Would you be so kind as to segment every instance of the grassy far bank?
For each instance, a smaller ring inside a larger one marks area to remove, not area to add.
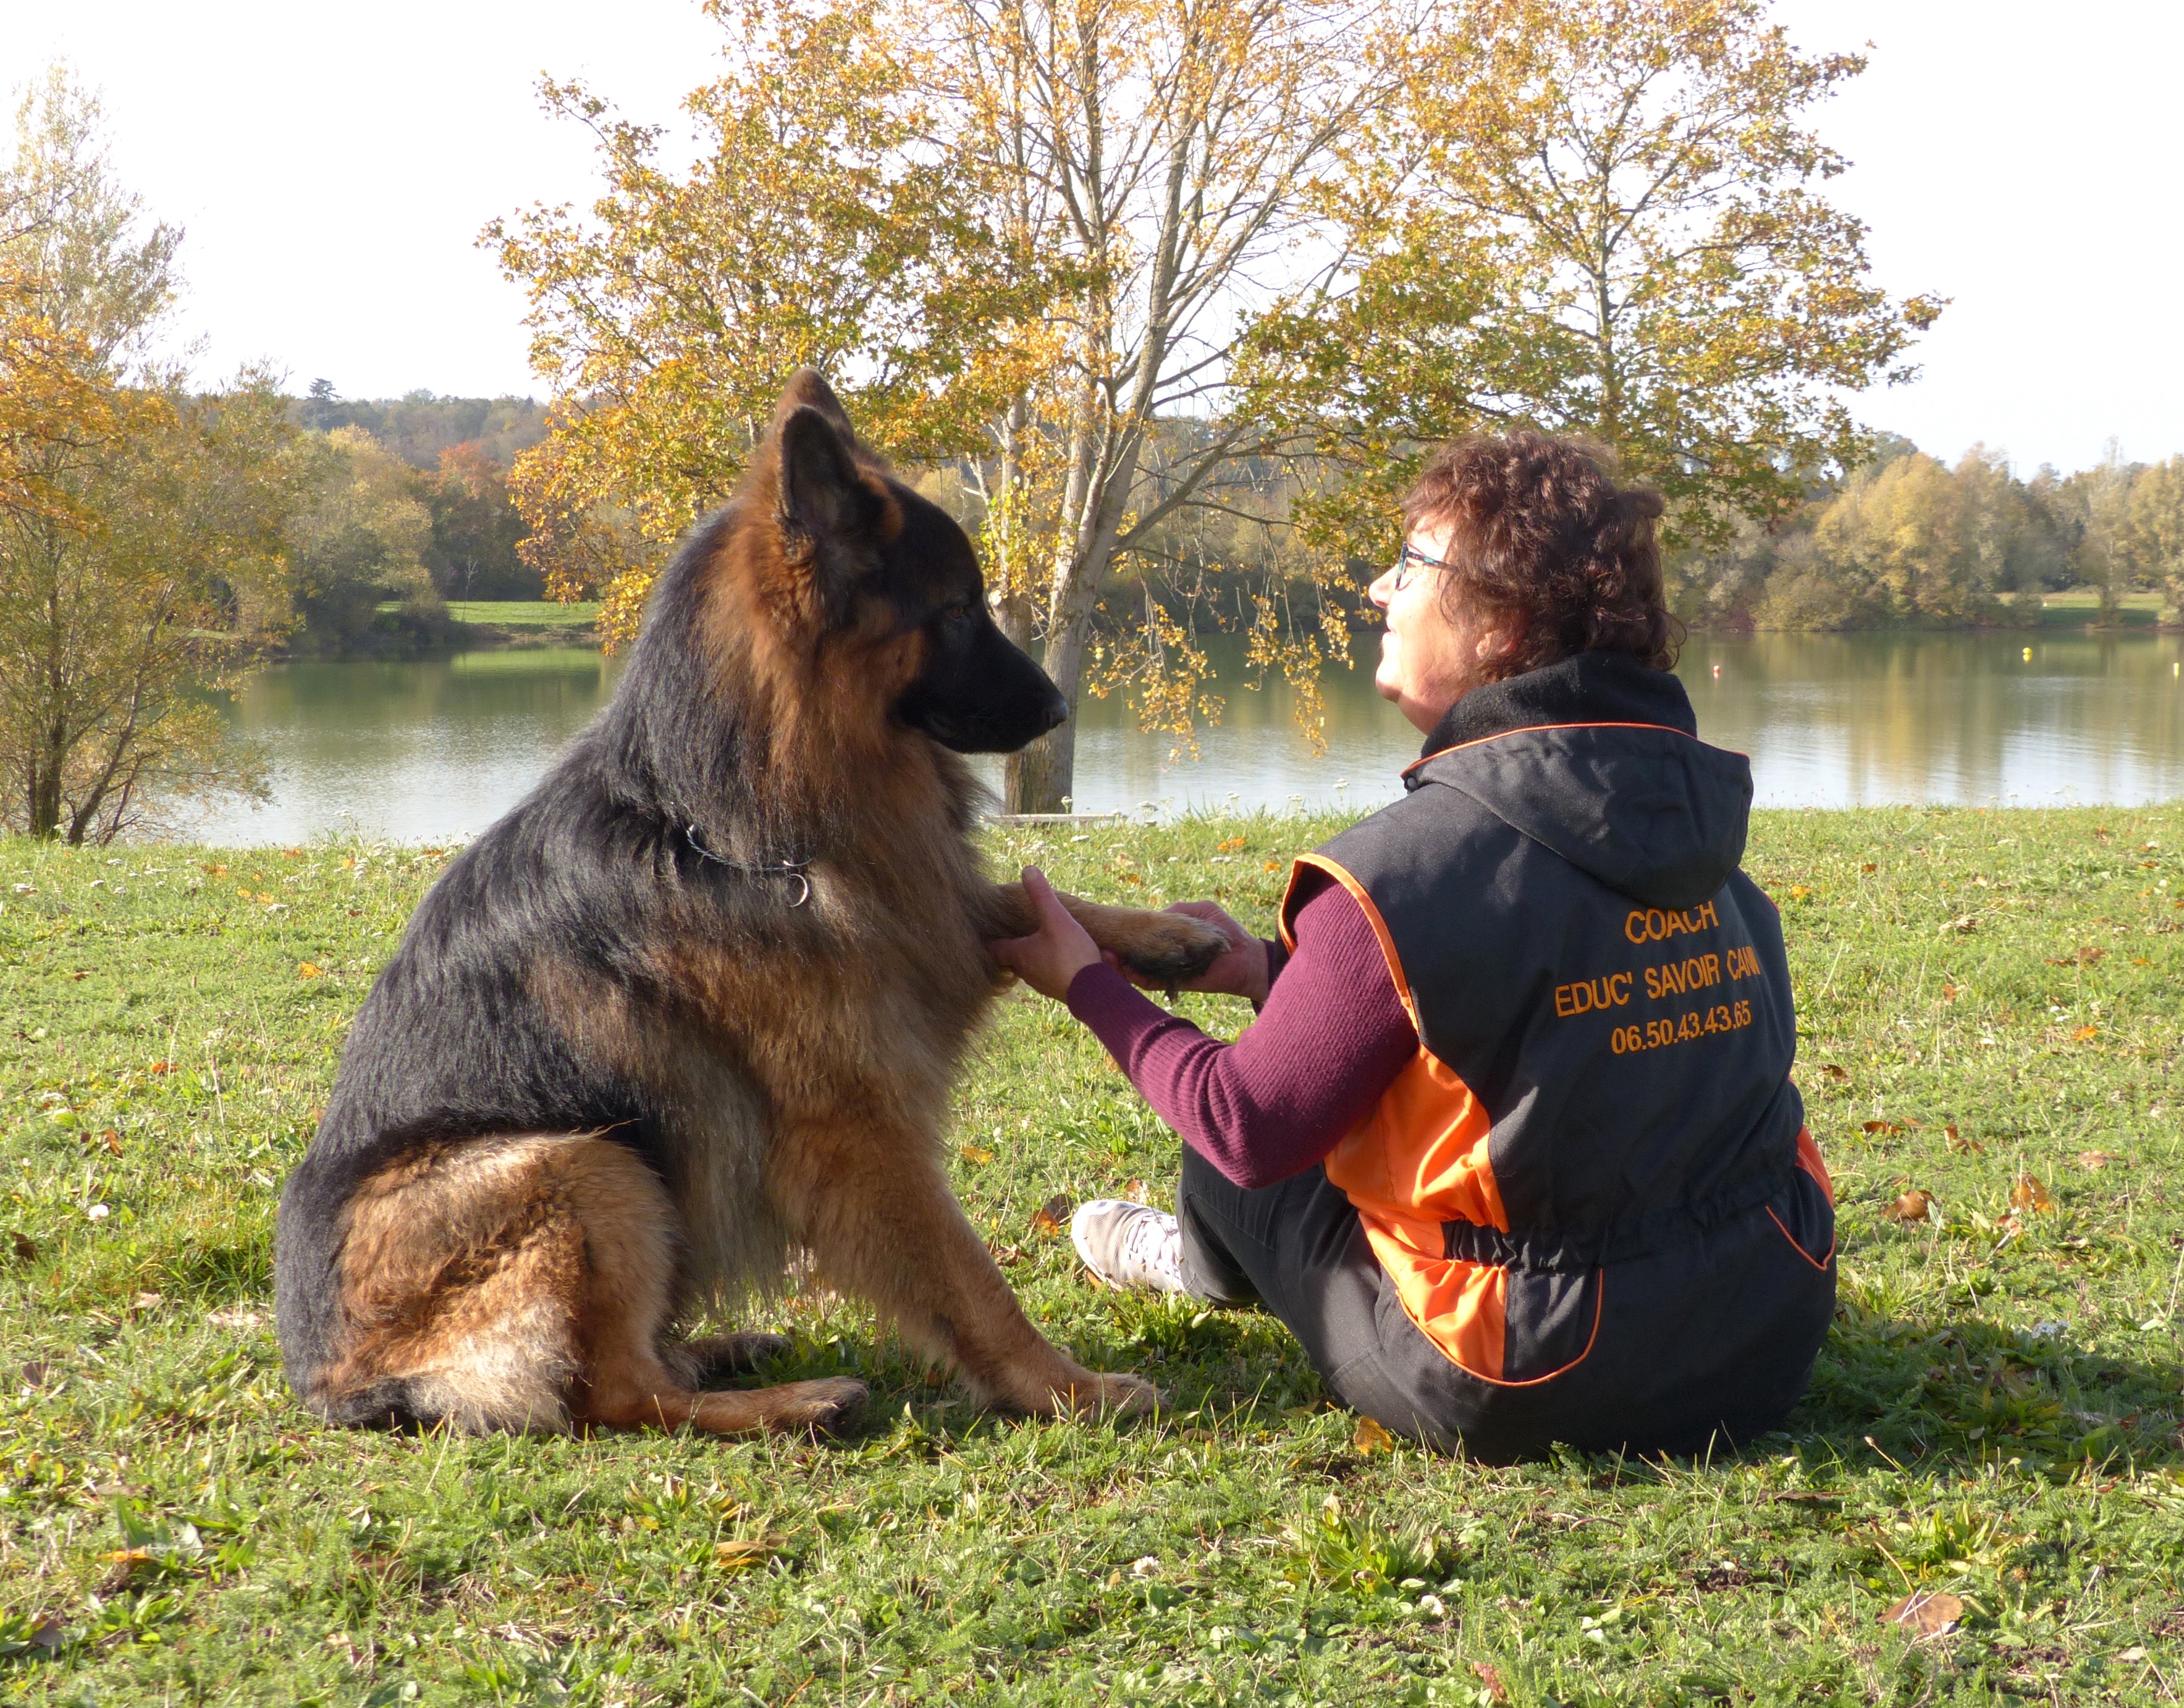
[[[345,844],[235,852],[0,847],[0,1701],[294,1703],[1509,1703],[2174,1701],[2184,1685],[2184,1405],[2176,1327],[2184,1271],[2184,808],[2042,812],[1885,810],[1758,815],[1748,865],[1782,904],[1801,999],[1800,1082],[1841,1198],[1842,1308],[1809,1395],[1785,1432],[1708,1464],[1580,1458],[1490,1471],[1359,1438],[1279,1327],[1091,1290],[1036,1212],[1053,1196],[1173,1188],[1175,1147],[1084,1037],[1050,1004],[1011,999],[961,1096],[950,1146],[960,1192],[1038,1320],[1095,1365],[1143,1370],[1167,1390],[1167,1410],[1137,1426],[1054,1425],[975,1416],[838,1300],[798,1295],[753,1314],[797,1338],[777,1377],[858,1367],[875,1394],[844,1439],[726,1444],[660,1435],[516,1441],[324,1434],[283,1388],[267,1303],[276,1187],[307,1140],[348,1018],[443,854]],[[1262,819],[993,834],[997,865],[1035,857],[1072,888],[1152,903],[1210,893],[1266,929],[1286,860],[1335,821]],[[1924,1640],[1877,1617],[1913,1587],[1958,1596],[1962,1628]],[[1210,1023],[1234,1028],[1236,1005],[1185,999]]]
[[[2098,621],[2100,600],[2098,589],[2082,586],[2042,596],[2042,626],[2079,628]],[[2126,593],[2119,600],[2114,626],[2129,629],[2157,627],[2164,605],[2163,597],[2157,592],[2142,591]]]
[[[599,609],[597,601],[568,604],[543,600],[448,601],[448,610],[451,619],[465,624],[515,629],[592,629]]]

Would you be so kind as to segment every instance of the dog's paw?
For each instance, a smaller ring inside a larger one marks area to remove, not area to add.
[[[848,1416],[863,1405],[869,1394],[865,1383],[852,1378],[828,1378],[786,1384],[774,1392],[777,1402],[766,1421],[770,1429],[789,1432],[808,1428],[833,1433]]]
[[[1133,921],[1117,941],[1107,944],[1129,969],[1153,983],[1174,986],[1200,976],[1231,946],[1229,937],[1218,927],[1183,914],[1150,913]]]
[[[1156,1386],[1140,1377],[1125,1373],[1087,1374],[1086,1382],[1071,1391],[1071,1410],[1080,1415],[1119,1419],[1146,1415],[1157,1405],[1162,1397]]]

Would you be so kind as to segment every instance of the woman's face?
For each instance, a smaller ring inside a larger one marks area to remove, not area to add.
[[[1382,697],[1394,702],[1414,726],[1429,734],[1456,700],[1485,680],[1483,666],[1504,644],[1498,632],[1469,612],[1459,611],[1460,622],[1451,623],[1444,605],[1445,571],[1430,569],[1411,559],[1386,571],[1371,585],[1368,595],[1386,616],[1374,685]],[[1447,562],[1454,531],[1451,523],[1421,523],[1409,531],[1405,544],[1429,559]]]

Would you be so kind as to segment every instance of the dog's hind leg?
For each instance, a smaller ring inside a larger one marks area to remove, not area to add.
[[[354,1199],[340,1266],[352,1344],[315,1394],[325,1416],[348,1421],[361,1395],[397,1416],[475,1431],[561,1429],[573,1421],[611,1427],[682,1426],[725,1433],[827,1422],[863,1394],[856,1383],[804,1383],[732,1395],[696,1393],[660,1359],[657,1343],[670,1311],[677,1216],[658,1177],[627,1148],[596,1136],[572,1135],[471,1140],[409,1158],[365,1184]]]
[[[980,1400],[1017,1410],[1050,1416],[1100,1410],[1129,1415],[1150,1408],[1157,1392],[1135,1376],[1090,1372],[1062,1354],[1034,1328],[985,1246],[964,1216],[942,1171],[934,1140],[898,1120],[868,1111],[793,1123],[777,1138],[769,1164],[768,1189],[788,1225],[812,1251],[826,1278],[876,1305],[918,1350],[953,1365]]]

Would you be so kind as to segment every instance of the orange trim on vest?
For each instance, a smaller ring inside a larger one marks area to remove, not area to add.
[[[1797,1165],[1808,1173],[1822,1188],[1831,1208],[1836,1203],[1831,1178],[1821,1154],[1808,1127],[1801,1127],[1797,1142]]]
[[[1640,721],[1614,721],[1595,723],[1571,723],[1529,726],[1501,732],[1434,752],[1404,767],[1401,775],[1407,776],[1421,766],[1440,757],[1511,736],[1563,729],[1639,729],[1658,730],[1697,741],[1696,736],[1673,726]]]
[[[1318,853],[1308,853],[1295,859],[1279,917],[1279,929],[1284,946],[1293,952],[1296,947],[1290,919],[1290,909],[1302,871],[1306,865],[1318,869],[1335,879],[1356,900],[1366,915],[1381,949],[1397,994],[1414,1027],[1422,1033],[1418,1013],[1398,953],[1385,923],[1364,887],[1340,864]]]
[[[1807,1127],[1798,1132],[1796,1166],[1808,1174],[1821,1188],[1831,1208],[1835,1202],[1831,1180],[1819,1148]],[[1791,1234],[1769,1205],[1765,1210],[1797,1255],[1814,1269],[1825,1272],[1834,1258],[1839,1242],[1839,1230],[1831,1241],[1826,1256],[1817,1263]]]

